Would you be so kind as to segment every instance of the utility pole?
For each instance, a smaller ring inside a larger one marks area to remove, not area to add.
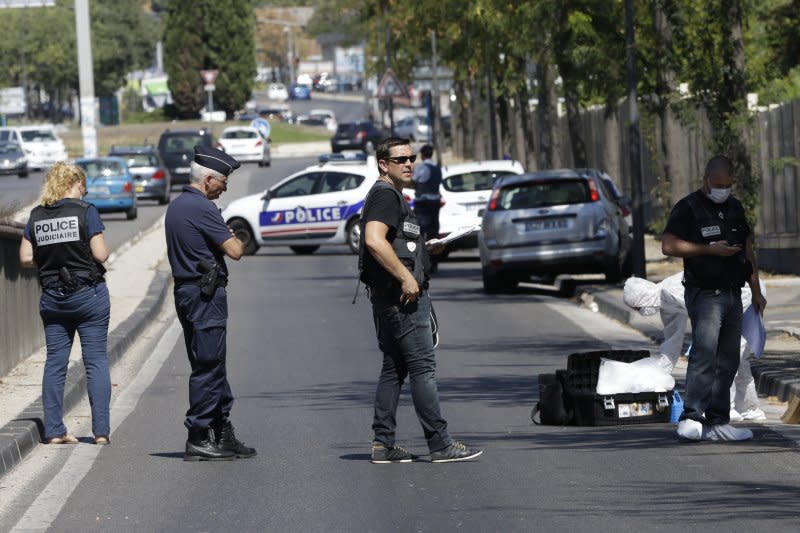
[[[95,103],[93,69],[90,30],[89,7],[88,0],[75,0],[75,11],[79,76],[81,124],[84,152],[84,157],[97,157],[97,139],[95,125]]]
[[[438,140],[445,138],[440,135],[441,120],[440,105],[440,99],[438,85],[438,75],[437,38],[435,29],[431,34],[432,58],[432,80],[431,97],[433,109],[433,119],[431,140],[435,149],[437,165],[441,167],[443,163],[442,156],[442,147]]]
[[[386,70],[388,71],[391,67],[391,21],[388,10],[388,2],[385,7],[386,33],[386,41],[385,45],[386,53]],[[389,95],[388,99],[390,126],[390,136],[394,136],[394,127],[393,104],[393,96]]]
[[[644,241],[643,195],[642,188],[639,121],[637,99],[636,62],[634,36],[634,14],[632,0],[625,0],[626,59],[628,83],[628,98],[630,119],[629,128],[629,155],[632,191],[633,213],[633,241],[631,250],[633,262],[633,275],[642,278],[646,278],[646,271]]]
[[[487,55],[486,66],[487,88],[487,93],[489,117],[490,134],[491,150],[490,149],[491,158],[495,160],[499,159],[498,154],[497,130],[495,112],[495,103],[491,70],[488,52]]]
[[[287,54],[287,58],[289,65],[289,86],[291,91],[291,86],[295,84],[294,55],[293,43],[292,36],[292,26],[285,26],[284,29],[287,34],[287,43],[288,47]]]

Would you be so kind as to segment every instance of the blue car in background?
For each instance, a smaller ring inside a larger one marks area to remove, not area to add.
[[[292,86],[290,92],[290,99],[295,100],[311,100],[311,89],[309,86],[297,84]]]
[[[99,157],[79,159],[74,162],[84,170],[87,180],[87,193],[82,199],[96,206],[100,212],[125,212],[127,220],[131,220],[137,218],[137,207],[134,180],[123,158],[117,157]]]

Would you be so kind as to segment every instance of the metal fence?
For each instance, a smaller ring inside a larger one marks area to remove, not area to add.
[[[0,222],[0,310],[0,372],[0,376],[4,376],[18,363],[44,345],[44,332],[39,313],[39,301],[40,291],[36,269],[21,269],[19,261],[19,247],[24,225],[18,223]]]

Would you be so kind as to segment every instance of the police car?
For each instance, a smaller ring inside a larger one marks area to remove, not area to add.
[[[322,245],[337,244],[347,244],[353,253],[357,253],[360,236],[358,220],[367,193],[377,179],[378,172],[374,157],[367,158],[365,154],[347,155],[331,154],[320,157],[320,163],[307,168],[284,179],[263,193],[248,196],[232,201],[221,215],[243,244],[247,255],[252,255],[262,246],[289,246],[296,254],[312,254]]]

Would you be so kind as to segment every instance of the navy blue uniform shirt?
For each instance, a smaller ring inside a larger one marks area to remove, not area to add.
[[[203,274],[198,265],[203,260],[209,261],[214,260],[221,267],[220,276],[227,278],[228,273],[221,245],[232,236],[216,205],[197,189],[190,186],[184,186],[182,193],[170,203],[165,216],[165,228],[168,256],[174,279],[182,281],[200,279]]]

